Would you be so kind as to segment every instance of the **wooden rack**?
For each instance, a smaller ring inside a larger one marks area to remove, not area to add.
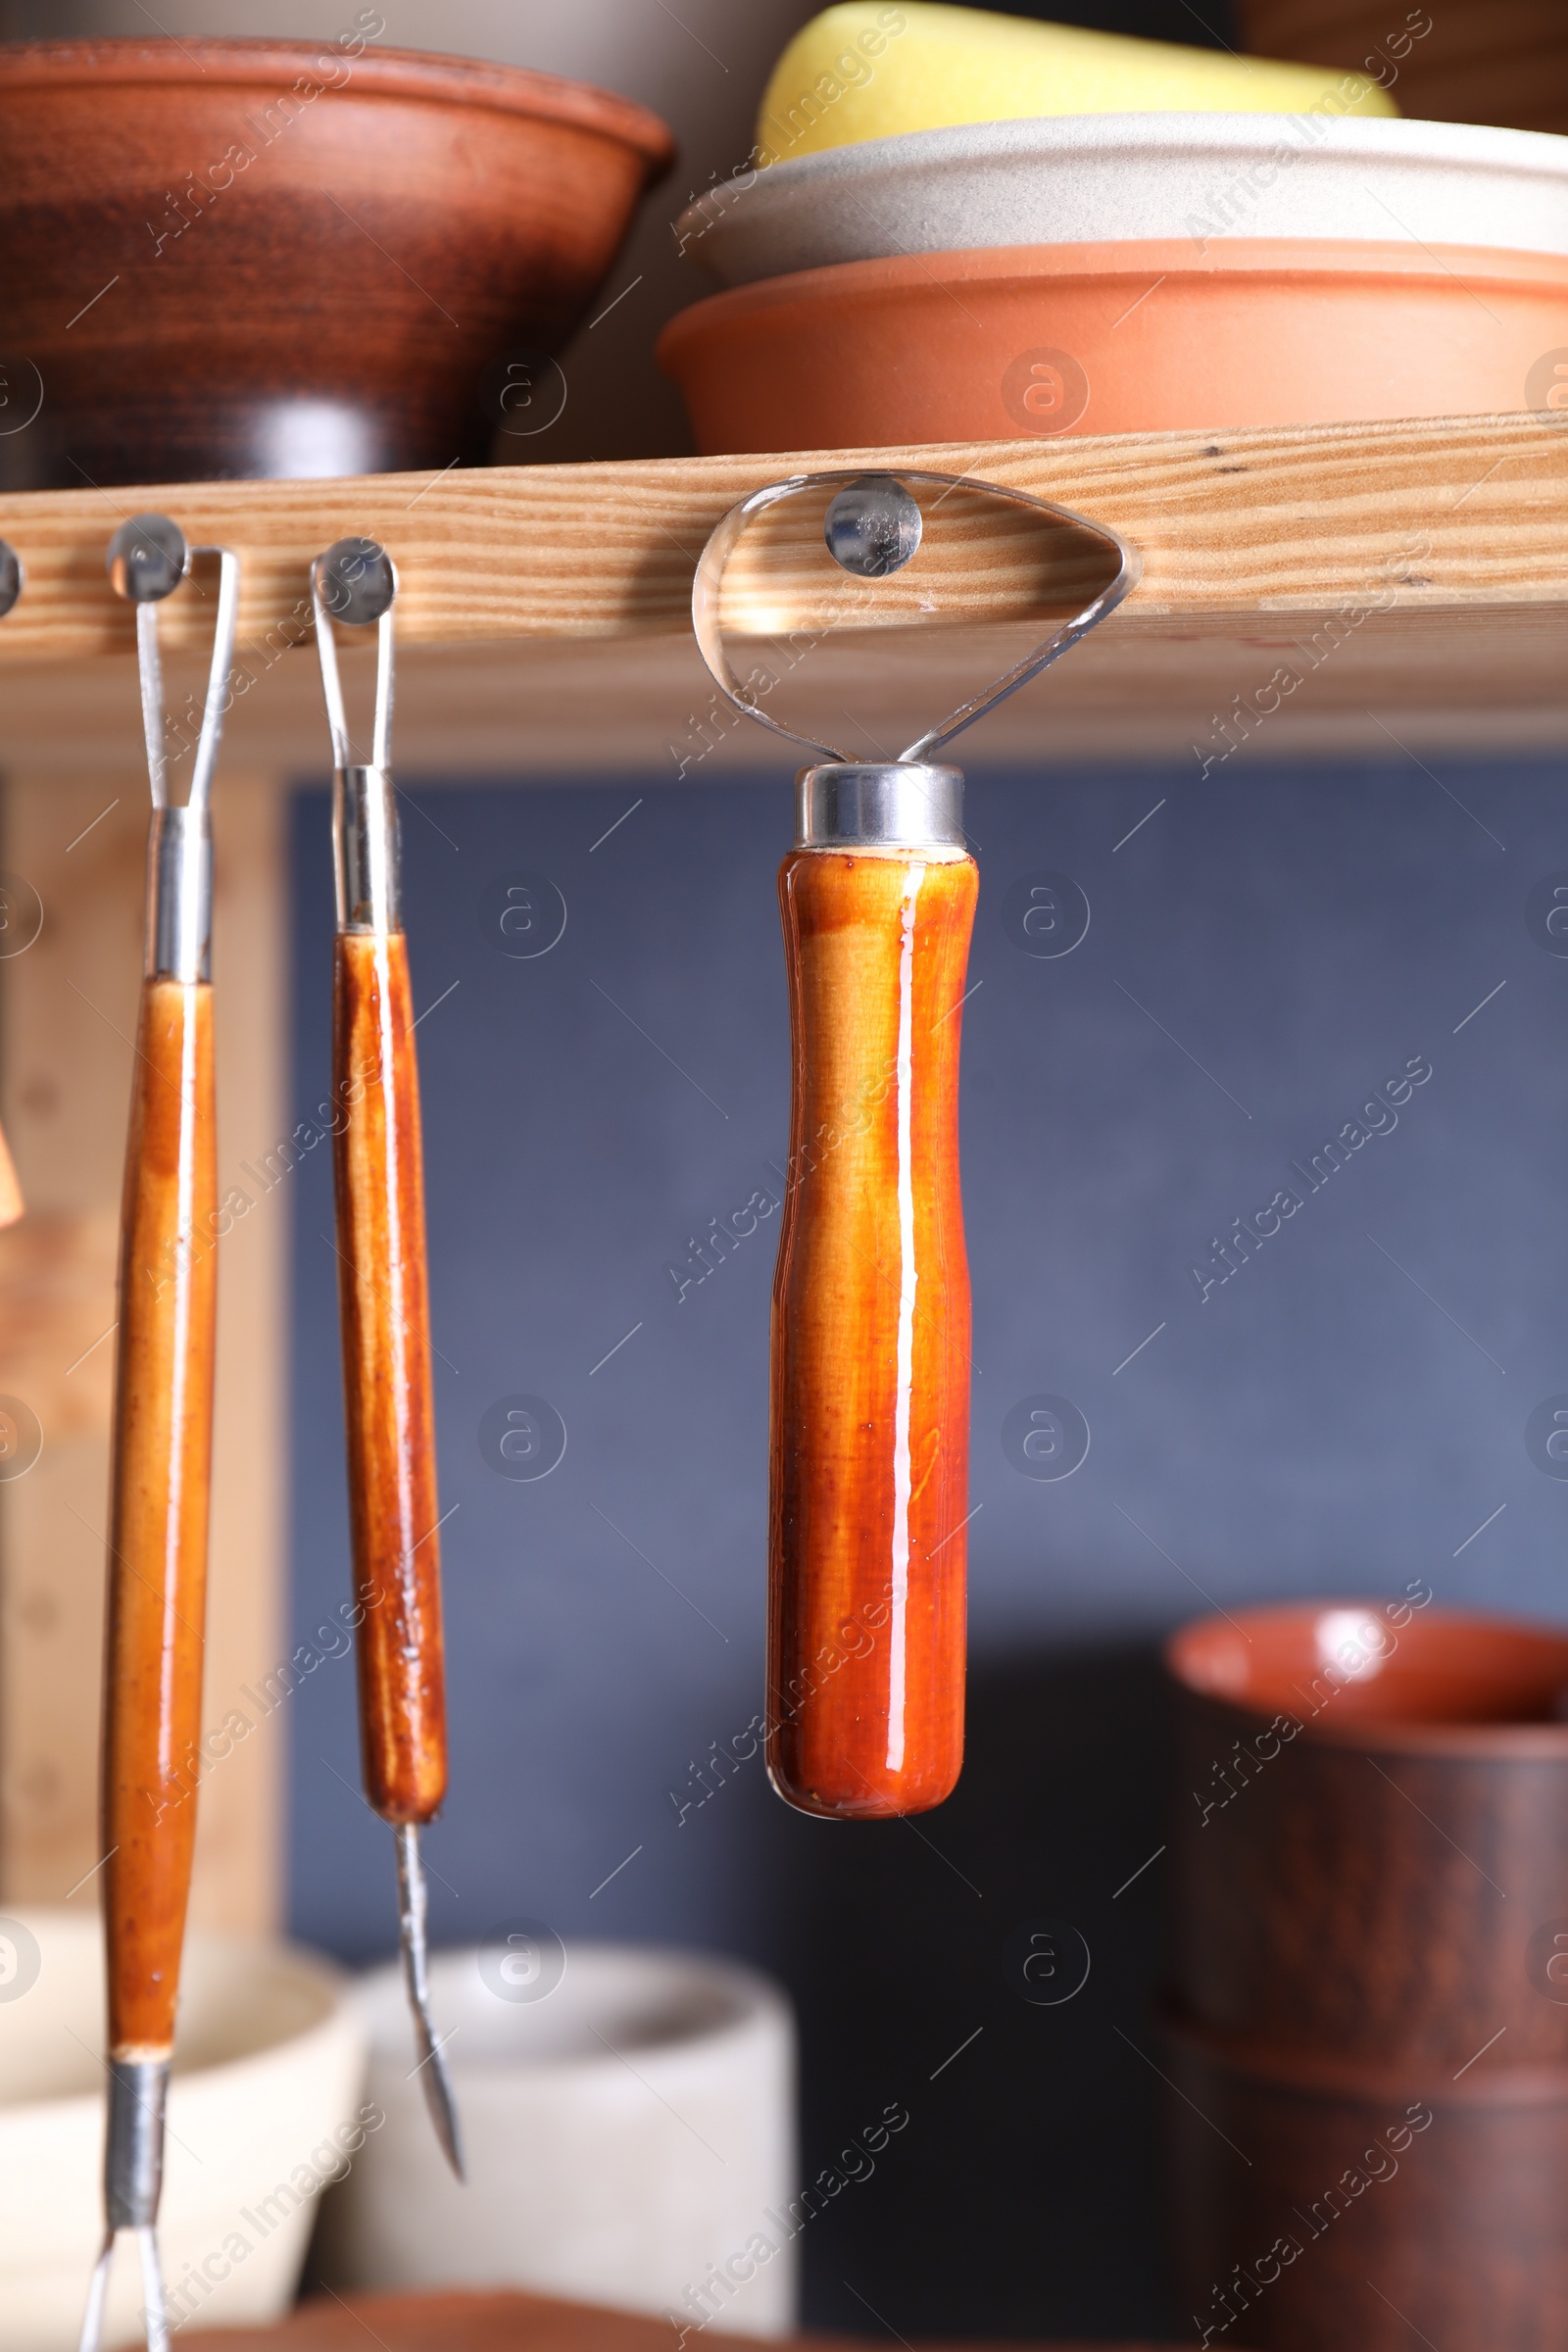
[[[221,539],[245,564],[239,646],[248,680],[228,723],[225,763],[319,773],[325,754],[314,662],[309,657],[308,564],[321,548],[350,531],[380,537],[401,564],[399,766],[444,773],[639,769],[675,774],[689,720],[711,691],[689,637],[691,571],[706,535],[725,509],[761,483],[809,467],[905,465],[1008,482],[1115,527],[1142,549],[1145,575],[1126,607],[1067,665],[1009,704],[971,742],[969,757],[1193,755],[1217,713],[1251,705],[1281,663],[1303,673],[1258,748],[1387,751],[1368,706],[1404,736],[1446,749],[1562,741],[1568,612],[1568,425],[1520,416],[596,466],[497,468],[323,482],[159,486],[0,498],[0,527],[27,564],[27,591],[0,631],[4,759],[15,768],[130,773],[138,764],[129,616],[103,577],[106,537],[125,514],[166,506],[193,541]],[[867,723],[906,712],[911,675],[932,679],[933,631],[899,631],[863,691]],[[1024,554],[1001,552],[968,592],[976,623],[1019,599]],[[724,760],[777,766],[777,746],[742,727]],[[169,642],[200,639],[199,600],[169,611]],[[964,631],[945,627],[937,659],[961,672]]]
[[[749,725],[723,725],[688,631],[691,571],[708,531],[726,508],[763,482],[812,467],[910,466],[1008,482],[1117,528],[1143,552],[1142,584],[1102,630],[966,738],[964,762],[1159,757],[1200,779],[1206,751],[1416,758],[1568,745],[1568,425],[1520,416],[607,466],[508,468],[327,482],[159,486],[0,498],[0,531],[24,558],[27,589],[0,629],[3,863],[42,900],[44,928],[27,953],[0,957],[0,1110],[19,1160],[29,1215],[0,1242],[0,1392],[25,1398],[46,1432],[38,1467],[0,1493],[0,1901],[91,1900],[97,1851],[94,1755],[100,1632],[117,1210],[139,948],[146,794],[129,612],[108,591],[103,551],[118,520],[149,506],[173,513],[192,541],[222,540],[245,564],[236,691],[216,796],[220,1165],[254,1159],[286,1131],[284,784],[326,773],[326,741],[309,627],[308,564],[341,534],[381,538],[402,567],[397,761],[404,781],[626,774],[648,781],[746,767],[788,776],[790,751]],[[285,1214],[248,1216],[223,1246],[207,1721],[282,1660]],[[283,1709],[214,1771],[204,1789],[195,1910],[210,1923],[265,1929],[278,1912]],[[976,633],[1028,602],[1023,553],[1001,542],[952,575],[966,619],[938,629],[890,628],[856,672],[855,721],[875,741],[973,677]],[[200,599],[168,608],[172,688],[197,689]]]

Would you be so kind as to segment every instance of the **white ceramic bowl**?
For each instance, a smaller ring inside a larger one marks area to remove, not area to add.
[[[440,1954],[431,1965],[432,2015],[447,2051],[465,2145],[467,2185],[451,2178],[424,2111],[399,1972],[389,1967],[363,1981],[359,1998],[372,2037],[368,2092],[389,2118],[326,2206],[324,2248],[329,2277],[344,2287],[514,2286],[633,2311],[702,2318],[687,2298],[715,2265],[730,2282],[710,2297],[723,2332],[787,2333],[795,2322],[795,2246],[782,2219],[802,2186],[794,2175],[794,2025],[786,1997],[763,1976],[705,1954],[596,1944],[561,1945],[519,1936],[512,1956],[498,1945]],[[745,2251],[760,2231],[773,2251]]]
[[[360,2136],[366,2033],[340,1974],[306,1952],[194,1933],[188,1937],[181,1980],[176,2069],[171,2090],[160,2235],[172,2317],[253,2326],[278,2318],[292,2299],[323,2179],[341,2170]],[[102,2239],[104,1990],[101,1929],[92,1912],[26,1911],[0,1919],[0,2343],[7,2352],[75,2352],[89,2273]],[[142,2342],[134,2244],[124,2239],[115,2266],[106,2343]]]
[[[1568,136],[1443,122],[1353,117],[1149,114],[1048,118],[954,126],[856,144],[774,165],[709,190],[675,223],[682,250],[730,286],[840,263],[997,247],[1190,238],[1200,245],[1232,238],[1409,239],[1421,244],[1568,254]]]

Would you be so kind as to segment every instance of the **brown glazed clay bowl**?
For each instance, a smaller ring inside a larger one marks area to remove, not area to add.
[[[609,270],[642,192],[674,153],[665,125],[632,102],[578,82],[492,64],[372,48],[355,31],[321,43],[236,39],[58,41],[0,48],[0,486],[24,488],[248,476],[319,476],[480,461],[507,404],[553,398],[544,358],[569,332]]]

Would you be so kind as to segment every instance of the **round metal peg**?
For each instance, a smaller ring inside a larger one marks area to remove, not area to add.
[[[151,512],[130,518],[117,529],[108,545],[107,569],[115,593],[137,605],[163,601],[178,586],[188,569],[189,553],[183,532],[171,517]]]
[[[892,475],[867,474],[852,482],[829,502],[824,520],[824,540],[829,553],[842,569],[861,578],[883,578],[904,567],[920,548],[923,525],[919,506],[905,485]]]
[[[338,622],[359,627],[375,623],[390,610],[397,591],[396,566],[384,548],[377,542],[361,536],[340,540],[314,562],[314,583],[325,611]]]
[[[19,556],[9,542],[0,539],[0,618],[9,613],[16,604],[24,584],[24,568]]]

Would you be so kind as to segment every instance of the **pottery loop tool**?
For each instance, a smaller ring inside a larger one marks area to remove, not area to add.
[[[188,549],[177,523],[145,514],[122,524],[110,542],[108,567],[114,590],[133,604],[152,808],[147,863],[146,943],[123,1194],[109,1557],[103,1788],[110,2084],[105,2171],[106,2237],[90,2289],[80,2347],[98,2352],[116,2234],[133,2230],[140,2248],[148,2346],[165,2352],[168,2329],[155,2229],[162,2181],[165,2121],[196,1811],[186,1763],[199,1738],[209,1514],[216,1297],[216,1145],[210,944],[213,855],[209,804],[232,660],[240,565],[228,549]],[[171,802],[156,608],[188,576],[192,554],[219,560],[214,651],[185,804]]]
[[[1003,485],[911,471],[804,474],[761,488],[722,517],[697,565],[691,614],[702,656],[732,708],[814,754],[796,780],[797,838],[778,874],[793,1033],[791,1130],[772,1302],[767,1758],[775,1788],[797,1808],[835,1818],[883,1818],[939,1804],[956,1781],[962,1754],[970,1305],[958,1181],[957,1086],[964,977],[978,883],[962,826],[962,771],[937,758],[956,735],[1043,671],[1114,610],[1136,582],[1138,556],[1113,531]],[[875,600],[892,598],[891,619],[919,621],[954,578],[965,598],[1002,533],[1009,560],[1036,522],[1074,547],[1066,574],[1075,598],[1090,577],[1095,591],[1044,640],[891,759],[869,763],[785,724],[760,703],[779,681],[764,664],[737,677],[723,640],[726,627],[760,638],[789,633],[825,546],[839,577],[820,629],[795,628],[786,666],[824,641],[838,620],[878,622]],[[938,558],[907,574],[924,543]]]
[[[435,1450],[418,1085],[407,946],[401,915],[399,830],[390,761],[396,565],[377,542],[350,537],[317,558],[312,575],[316,629],[334,761],[332,819],[336,895],[333,1023],[337,1244],[355,1593],[362,1617],[358,1645],[363,1769],[369,1803],[396,1835],[404,1972],[425,2099],[439,2141],[460,2180],[464,2173],[457,2114],[443,2050],[431,2025],[426,1964],[426,1891],[417,1839],[447,1792],[447,1748]],[[377,670],[370,762],[358,761],[346,714],[333,624],[377,628]]]
[[[0,1228],[13,1224],[24,1214],[24,1204],[5,1136],[0,1133]],[[0,620],[10,613],[20,597],[24,583],[24,568],[19,556],[10,543],[0,539]],[[11,909],[4,900],[0,900],[6,922],[11,920]]]

